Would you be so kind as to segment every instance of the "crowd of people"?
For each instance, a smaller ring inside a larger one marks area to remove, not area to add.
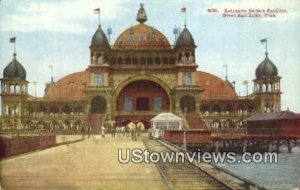
[[[111,128],[107,129],[103,126],[101,128],[101,134],[102,138],[105,138],[106,134],[107,134],[111,133],[111,137],[114,138],[119,137],[117,138],[124,137],[131,137],[132,140],[137,140],[140,136],[143,129],[141,126],[137,126],[131,127],[127,125],[128,126],[116,126],[118,127],[112,126]]]

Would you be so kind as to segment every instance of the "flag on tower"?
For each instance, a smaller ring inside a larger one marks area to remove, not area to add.
[[[186,7],[182,7],[181,10],[181,12],[185,13],[186,11]]]
[[[260,42],[263,43],[267,42],[267,41],[266,37],[265,39],[261,39]]]
[[[10,43],[15,43],[16,39],[16,37],[11,37],[10,39]]]
[[[100,8],[96,8],[98,9],[94,9],[94,14],[100,14]]]

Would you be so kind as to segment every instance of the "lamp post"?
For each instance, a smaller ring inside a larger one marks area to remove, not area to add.
[[[33,83],[35,91],[34,90],[34,95],[36,99],[36,86],[37,82],[35,80]]]

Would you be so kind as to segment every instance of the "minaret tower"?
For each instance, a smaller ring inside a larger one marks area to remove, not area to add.
[[[276,112],[281,110],[281,91],[280,82],[281,78],[282,77],[278,76],[278,72],[277,68],[274,64],[269,58],[269,56],[267,50],[267,40],[265,39],[261,41],[266,43],[266,47],[265,58],[258,66],[256,69],[256,79],[252,80],[254,81],[254,97],[259,100],[260,104],[258,112]]]
[[[28,96],[28,81],[26,81],[26,71],[22,65],[17,59],[17,55],[15,52],[13,55],[13,59],[5,68],[3,72],[3,78],[0,79],[1,83],[1,96],[2,100],[1,104],[2,108],[2,115],[17,117],[21,117],[24,111],[24,107],[23,104],[26,100]]]

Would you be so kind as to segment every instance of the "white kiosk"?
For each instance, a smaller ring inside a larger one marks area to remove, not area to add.
[[[165,112],[158,114],[158,115],[151,119],[151,134],[154,138],[158,138],[163,137],[164,131],[165,130],[181,130],[182,128],[182,119],[172,113],[164,113]]]

